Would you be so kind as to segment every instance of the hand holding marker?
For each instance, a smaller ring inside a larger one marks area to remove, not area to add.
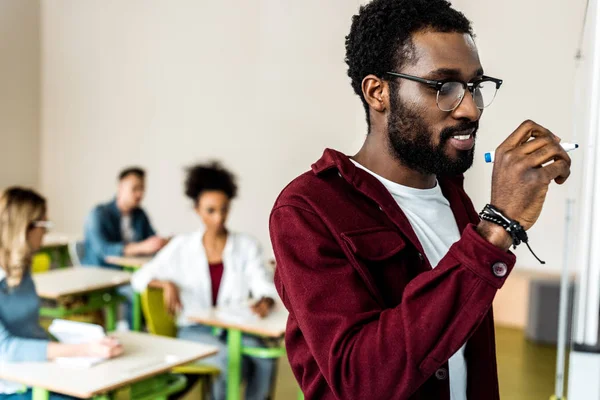
[[[569,152],[578,148],[579,146],[578,144],[566,143],[561,143],[562,148],[567,152]],[[496,154],[492,152],[488,152],[484,154],[485,158],[485,162],[488,163],[493,163],[494,161],[494,154]]]

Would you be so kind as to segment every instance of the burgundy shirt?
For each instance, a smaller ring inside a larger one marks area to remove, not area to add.
[[[493,299],[514,266],[515,256],[496,247],[482,238],[474,229],[480,218],[463,188],[463,177],[437,177],[444,196],[448,199],[462,236],[433,270],[408,220],[387,189],[374,177],[354,165],[346,155],[327,149],[322,158],[307,172],[290,183],[277,199],[270,218],[270,232],[276,258],[275,285],[289,313],[285,342],[290,363],[306,399],[450,400],[447,360],[466,342],[467,394],[469,400],[499,400],[492,307]]]
[[[216,306],[220,286],[223,274],[224,268],[223,262],[218,263],[209,264],[209,268],[211,280],[212,296],[212,301],[213,306]]]

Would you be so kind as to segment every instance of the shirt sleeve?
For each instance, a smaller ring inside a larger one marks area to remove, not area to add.
[[[135,272],[132,276],[131,281],[131,285],[136,292],[143,292],[152,280],[168,280],[171,275],[172,267],[178,262],[179,241],[176,237],[168,243],[164,248],[159,251],[153,259]]]
[[[23,338],[12,335],[1,320],[0,322],[0,361],[6,362],[45,361],[47,360],[47,349],[49,341],[42,339],[35,339]]]

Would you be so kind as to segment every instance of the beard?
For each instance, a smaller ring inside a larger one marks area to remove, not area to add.
[[[391,96],[390,108],[391,107],[390,117],[388,121],[388,134],[392,155],[404,165],[409,168],[424,174],[433,174],[437,176],[449,176],[462,174],[472,166],[474,157],[474,148],[465,151],[458,150],[458,157],[451,157],[446,152],[447,143],[454,135],[459,134],[467,130],[474,129],[473,134],[474,139],[479,125],[478,121],[463,121],[458,126],[444,128],[439,134],[440,140],[436,146],[433,142],[435,135],[418,112],[400,101],[397,96]]]

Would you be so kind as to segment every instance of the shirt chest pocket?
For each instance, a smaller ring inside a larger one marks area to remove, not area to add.
[[[352,263],[367,285],[381,297],[387,307],[393,307],[400,303],[405,286],[416,276],[419,258],[417,251],[411,251],[403,237],[399,232],[388,227],[376,227],[362,230],[343,233],[342,238],[345,244],[347,253]]]

